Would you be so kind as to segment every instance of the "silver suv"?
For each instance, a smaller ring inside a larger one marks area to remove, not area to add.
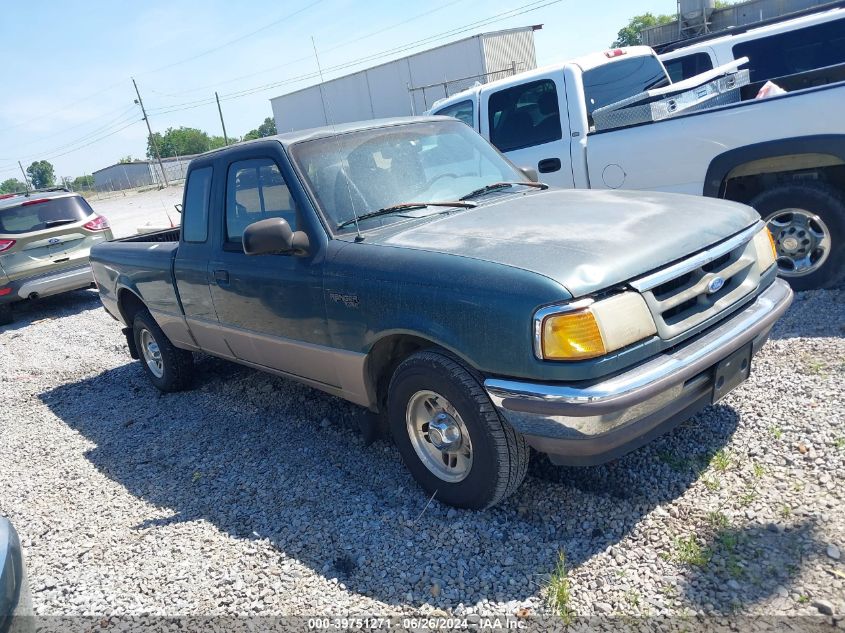
[[[91,286],[93,279],[89,263],[90,248],[96,243],[113,239],[109,224],[104,217],[97,215],[82,196],[64,189],[52,189],[0,196],[0,326],[12,322],[12,305],[17,302],[58,294]]]

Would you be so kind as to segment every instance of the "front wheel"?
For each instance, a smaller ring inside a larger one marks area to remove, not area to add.
[[[842,282],[845,277],[845,200],[840,192],[825,184],[808,183],[777,186],[762,193],[750,202],[765,221],[775,240],[777,252],[779,273],[796,290],[832,287]]]
[[[135,316],[133,327],[134,341],[144,370],[151,382],[160,390],[164,392],[173,392],[182,390],[189,386],[193,371],[193,356],[190,352],[178,348],[173,345],[149,313],[143,310]]]
[[[494,505],[514,492],[524,479],[528,465],[529,449],[525,439],[500,417],[477,379],[458,362],[450,357],[434,351],[423,351],[410,356],[396,369],[390,384],[388,396],[388,413],[392,433],[404,463],[418,483],[439,501],[460,508],[483,509]]]

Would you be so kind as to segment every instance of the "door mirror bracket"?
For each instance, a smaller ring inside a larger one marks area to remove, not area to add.
[[[286,220],[282,218],[269,218],[248,225],[244,231],[242,240],[244,254],[252,256],[270,254],[291,254],[299,256],[306,255],[310,246],[307,234],[302,231],[293,231]]]

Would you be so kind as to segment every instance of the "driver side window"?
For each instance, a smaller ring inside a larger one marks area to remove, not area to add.
[[[232,163],[228,168],[225,224],[227,244],[241,244],[244,229],[249,225],[260,220],[276,217],[284,218],[295,232],[298,228],[298,214],[289,190],[277,165],[272,159],[252,159]]]

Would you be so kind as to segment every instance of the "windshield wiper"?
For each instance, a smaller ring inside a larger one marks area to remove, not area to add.
[[[528,181],[519,181],[517,182],[501,182],[493,183],[472,191],[459,199],[464,201],[490,192],[519,185],[537,188],[543,190],[550,188],[547,184],[543,183]]]
[[[359,221],[401,211],[435,206],[446,207],[475,208],[478,204],[461,199],[456,201],[430,202],[409,202],[397,204],[364,214],[345,221],[337,225],[338,229],[354,224]]]
[[[65,219],[61,220],[56,220],[44,222],[45,228],[51,228],[77,222],[79,220],[73,219]]]

